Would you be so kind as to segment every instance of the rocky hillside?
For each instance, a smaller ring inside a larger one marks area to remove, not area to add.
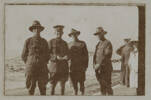
[[[25,65],[23,61],[22,61],[20,57],[16,57],[14,58],[6,59],[5,62],[5,67],[6,71],[16,71],[16,72],[20,71],[24,71],[25,67]]]

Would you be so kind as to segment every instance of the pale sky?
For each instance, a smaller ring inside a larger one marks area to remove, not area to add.
[[[101,26],[108,32],[106,36],[106,38],[110,40],[113,46],[113,58],[119,57],[115,54],[115,52],[123,43],[123,39],[126,38],[131,38],[135,40],[139,39],[138,38],[138,11],[137,7],[127,6],[65,6],[45,5],[41,6],[37,5],[33,6],[34,5],[20,5],[16,6],[12,5],[7,5],[6,8],[6,24],[5,22],[6,38],[6,57],[13,57],[20,56],[22,51],[24,42],[25,40],[33,35],[28,29],[32,24],[33,20],[39,20],[41,24],[46,28],[43,32],[42,30],[41,36],[48,40],[48,41],[53,38],[54,38],[54,31],[53,26],[59,24],[61,24],[65,26],[63,39],[69,42],[71,38],[67,37],[69,32],[70,34],[71,28],[75,28],[81,32],[80,39],[86,41],[87,45],[89,51],[94,51],[96,45],[98,41],[96,37],[92,34],[96,31],[96,27]]]

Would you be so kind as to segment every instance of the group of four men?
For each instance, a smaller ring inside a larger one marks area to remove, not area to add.
[[[68,79],[69,75],[73,84],[74,92],[75,95],[79,94],[78,93],[78,82],[80,85],[80,90],[82,95],[84,95],[85,91],[84,83],[86,76],[85,78],[85,73],[87,69],[88,65],[88,61],[89,59],[87,47],[85,42],[78,39],[79,34],[80,36],[80,31],[74,30],[73,28],[70,34],[68,35],[74,40],[68,44],[67,43],[67,42],[62,39],[64,25],[58,25],[54,26],[56,37],[57,38],[52,39],[48,42],[43,38],[40,36],[40,32],[44,30],[44,26],[41,26],[40,22],[36,20],[30,28],[29,26],[29,30],[34,33],[34,36],[27,39],[25,42],[22,54],[22,58],[24,62],[26,65],[26,74],[25,72],[26,80],[26,86],[30,95],[33,95],[36,87],[37,82],[41,95],[46,95],[46,86],[49,81],[52,85],[51,90],[51,95],[55,95],[55,88],[58,82],[60,82],[61,88],[61,95],[64,95],[65,88],[65,84]],[[96,47],[96,48],[93,61],[93,66],[95,70],[96,74],[96,77],[101,87],[100,88],[102,95],[112,95],[113,93],[111,86],[111,73],[113,69],[112,68],[111,58],[112,54],[112,46],[111,42],[107,40],[104,36],[107,32],[103,30],[103,28],[98,26],[97,31],[94,35],[98,36],[99,40],[100,40]]]

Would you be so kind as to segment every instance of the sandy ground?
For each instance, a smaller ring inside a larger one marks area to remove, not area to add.
[[[24,67],[23,62],[19,59],[21,58],[15,58],[10,60],[10,59],[6,61],[5,76],[5,95],[10,96],[24,96],[28,95],[27,89],[25,87],[25,78]],[[85,95],[89,96],[90,95],[100,95],[100,91],[99,85],[96,79],[94,71],[92,67],[92,57],[90,57],[90,63],[86,73],[85,90]],[[118,72],[113,72],[112,75],[112,85],[116,96],[121,94],[118,93],[124,89],[126,90],[126,86],[125,88],[120,86],[119,85],[120,77],[120,73]],[[67,96],[73,95],[73,88],[70,81],[67,81],[66,86],[66,87],[65,95],[69,95]],[[119,70],[120,68],[120,64],[114,63],[113,66],[114,70]],[[60,95],[60,86],[61,85],[57,84],[56,91],[56,95]],[[48,83],[47,86],[47,94],[49,97],[50,93],[50,83]],[[129,93],[126,95],[131,95],[135,95],[135,94],[134,90],[127,90],[133,92],[131,94]],[[38,88],[36,88],[35,95],[39,95],[39,91]],[[125,95],[127,93],[123,92],[121,95]],[[117,87],[118,85],[118,88],[115,87]],[[80,93],[79,94],[80,96]]]
[[[16,72],[12,74],[11,73],[11,77],[10,75],[6,82],[6,88],[5,95],[10,95],[8,96],[14,95],[12,96],[16,95],[14,96],[28,95],[27,89],[25,87],[25,80],[24,73]],[[98,81],[97,83],[96,79],[94,75],[88,75],[87,73],[87,80],[85,82],[85,95],[93,95],[97,93],[99,93],[99,86]],[[73,95],[73,88],[69,80],[66,84],[66,90],[65,95]],[[119,73],[113,73],[112,77],[112,81],[113,85],[114,86],[118,84],[119,84]],[[60,85],[58,84],[56,88],[56,95],[60,95]],[[50,95],[50,85],[48,82],[47,87],[47,95]],[[39,95],[39,91],[37,87],[36,90],[35,95]],[[97,94],[99,95],[101,94]]]

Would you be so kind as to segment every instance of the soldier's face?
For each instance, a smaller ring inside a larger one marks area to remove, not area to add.
[[[71,37],[72,41],[73,41],[77,40],[78,36],[76,35],[71,35]]]
[[[129,41],[125,41],[125,44],[131,43]]]
[[[97,35],[99,40],[103,40],[104,38],[104,34],[99,34]]]
[[[39,28],[35,28],[34,30],[33,28],[33,33],[36,33],[34,34],[40,33],[40,29]]]
[[[61,38],[63,34],[63,32],[61,31],[56,31],[56,36],[57,38]]]

